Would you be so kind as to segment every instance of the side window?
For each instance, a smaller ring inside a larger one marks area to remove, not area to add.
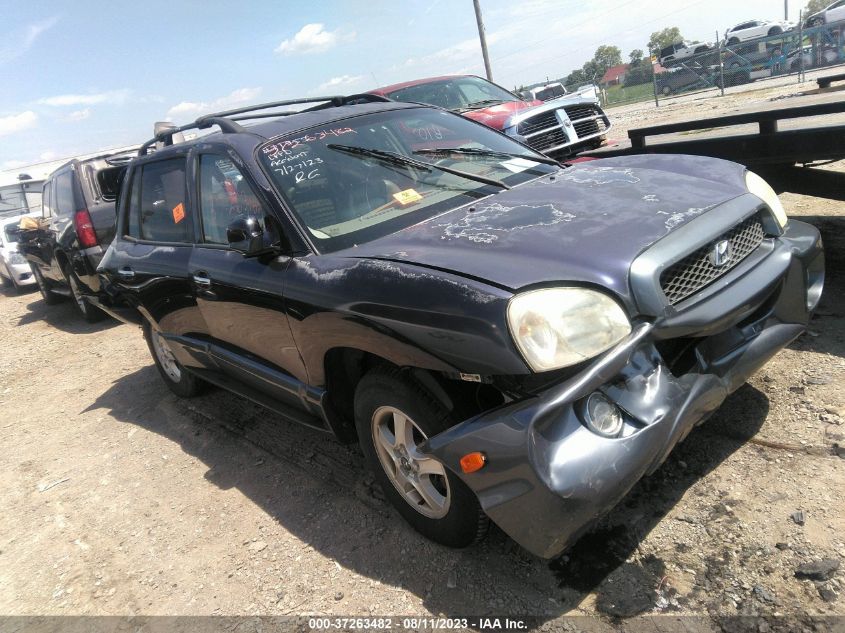
[[[193,242],[191,216],[186,201],[185,158],[180,157],[153,162],[143,165],[136,173],[137,177],[133,183],[131,195],[128,234],[139,239],[161,242]],[[133,214],[136,218],[133,223]]]
[[[199,187],[200,213],[202,221],[202,242],[214,244],[228,244],[227,229],[233,220],[240,216],[253,216],[259,219],[263,228],[265,212],[260,201],[240,171],[225,154],[201,154],[199,161]]]
[[[45,184],[42,196],[42,218],[48,218],[52,217],[52,200],[53,180],[48,180]]]
[[[64,216],[72,216],[76,210],[74,197],[72,172],[66,171],[57,176],[55,180],[55,210],[57,215]]]

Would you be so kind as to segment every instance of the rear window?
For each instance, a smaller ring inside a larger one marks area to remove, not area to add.
[[[76,210],[75,205],[76,207],[73,184],[73,176],[71,171],[66,171],[55,177],[55,195],[54,208],[59,216],[68,216],[73,214]]]

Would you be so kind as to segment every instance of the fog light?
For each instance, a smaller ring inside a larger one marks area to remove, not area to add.
[[[587,398],[584,410],[584,416],[586,424],[590,430],[600,435],[607,437],[614,437],[618,436],[622,429],[623,421],[621,413],[618,407],[603,394],[599,392],[595,392]]]

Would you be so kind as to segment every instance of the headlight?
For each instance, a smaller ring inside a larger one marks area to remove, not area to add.
[[[611,298],[597,291],[580,288],[552,288],[526,292],[516,296],[510,302],[508,308],[508,323],[516,345],[533,371],[541,372],[570,366],[591,358],[610,348],[628,335],[631,330],[630,323],[621,307]]]
[[[777,195],[770,185],[762,178],[756,174],[747,170],[745,180],[748,191],[761,199],[769,206],[781,228],[785,227],[788,221],[786,213]]]
[[[9,262],[12,264],[26,264],[27,262],[24,256],[17,252],[11,252],[9,255]]]

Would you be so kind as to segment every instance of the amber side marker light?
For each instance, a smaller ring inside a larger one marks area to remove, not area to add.
[[[460,459],[460,463],[463,473],[470,473],[475,472],[483,468],[486,463],[486,456],[480,452],[473,452],[464,456]]]

